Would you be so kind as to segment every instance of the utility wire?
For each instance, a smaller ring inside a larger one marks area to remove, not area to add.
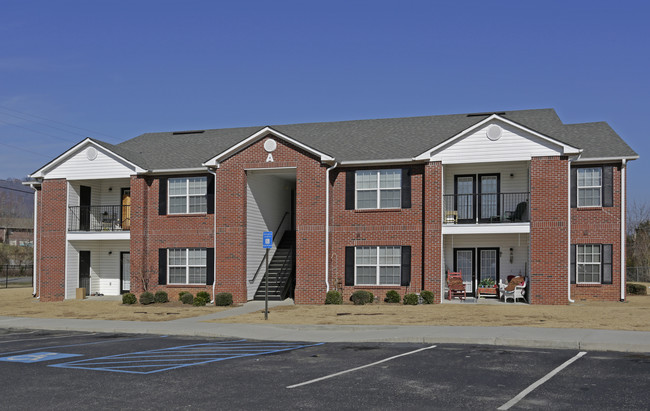
[[[40,153],[39,153],[29,150],[19,147],[15,146],[0,142],[0,146],[1,145],[12,148],[14,149],[24,151],[33,154],[43,157],[50,158],[50,156]]]
[[[1,123],[11,126],[24,129],[29,131],[47,136],[64,141],[69,143],[71,141],[70,140],[63,137],[61,137],[50,134],[37,130],[27,127],[11,123],[10,123],[0,120],[0,124]]]
[[[66,133],[72,134],[84,137],[86,137],[86,135],[80,133],[74,132],[50,125],[44,123],[36,122],[35,123],[61,131],[62,131]],[[11,116],[18,119],[25,120],[30,122],[34,122],[34,121],[26,117],[16,115],[9,113],[0,113],[1,114]],[[9,124],[19,126],[13,123],[9,123]],[[5,124],[7,124],[6,121]]]
[[[17,189],[1,186],[0,185],[0,189],[12,191],[14,191],[26,194],[34,194],[33,191],[25,191]]]

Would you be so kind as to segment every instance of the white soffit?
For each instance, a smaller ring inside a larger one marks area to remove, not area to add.
[[[272,128],[267,126],[244,140],[210,159],[203,164],[203,166],[212,167],[217,167],[220,162],[246,148],[260,139],[270,134],[302,149],[320,158],[321,162],[334,161],[334,158],[326,154],[312,148]]]
[[[533,156],[538,154],[523,152],[519,153],[519,158],[513,155],[512,147],[507,148],[504,158],[489,157],[488,149],[500,146],[503,150],[505,145],[511,143],[513,135],[531,142],[539,146],[544,151],[548,151],[547,156],[553,152],[557,155],[578,155],[582,150],[551,138],[498,115],[494,114],[450,138],[414,158],[416,160],[442,161],[444,163],[459,163],[489,161],[507,161],[528,160]],[[451,153],[455,145],[460,144],[468,137],[480,135],[484,138],[484,145],[472,145],[468,151],[480,153],[480,160],[471,160],[467,158],[466,151],[455,157],[447,155]],[[500,156],[497,149],[492,154],[496,157]],[[492,147],[489,143],[493,143]]]

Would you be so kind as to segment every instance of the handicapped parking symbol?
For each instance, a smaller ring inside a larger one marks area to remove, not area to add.
[[[12,362],[25,363],[32,363],[72,357],[81,356],[81,354],[72,354],[49,352],[36,352],[38,353],[24,354],[19,355],[4,357],[0,357],[0,361]]]

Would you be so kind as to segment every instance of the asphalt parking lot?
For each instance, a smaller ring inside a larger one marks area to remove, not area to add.
[[[650,356],[637,354],[506,348],[443,344],[379,343],[316,343],[274,342],[143,335],[3,330],[0,334],[0,381],[3,409],[78,409],[91,407],[95,409],[217,408],[240,409],[391,409],[409,407],[428,409],[648,409],[650,396],[647,391],[647,377],[650,373]]]

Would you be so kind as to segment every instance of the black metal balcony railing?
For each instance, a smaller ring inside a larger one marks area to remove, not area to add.
[[[126,205],[104,205],[100,206],[69,206],[69,220],[68,231],[82,231],[86,232],[91,231],[126,231],[130,230],[130,206]]]
[[[443,211],[443,223],[460,224],[495,223],[505,223],[526,222],[530,221],[529,214],[529,192],[524,192],[520,193],[496,193],[474,194],[461,194],[443,195],[444,206]]]

